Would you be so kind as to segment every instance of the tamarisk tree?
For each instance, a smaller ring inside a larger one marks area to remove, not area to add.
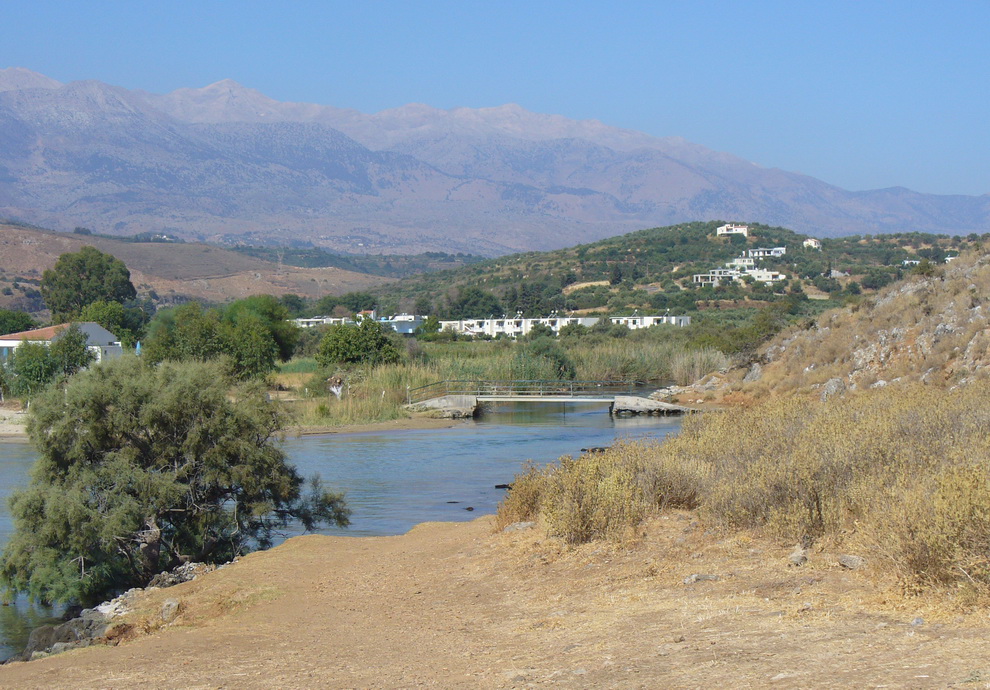
[[[187,560],[222,563],[254,547],[266,547],[290,520],[298,520],[307,531],[322,523],[347,525],[349,513],[341,496],[322,489],[318,476],[306,484],[278,445],[285,418],[278,404],[267,399],[262,388],[251,384],[234,388],[217,363],[203,362],[147,364],[135,357],[125,357],[77,374],[63,388],[51,388],[32,402],[28,432],[39,454],[29,487],[14,494],[10,504],[16,530],[0,558],[0,580],[8,592],[26,592],[36,600],[91,603],[128,587],[145,585],[155,574]]]

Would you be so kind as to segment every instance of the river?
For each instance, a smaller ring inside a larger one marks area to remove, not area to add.
[[[350,536],[376,536],[402,534],[418,523],[429,521],[462,521],[493,513],[505,492],[494,485],[509,483],[527,460],[544,465],[566,454],[579,455],[582,448],[610,445],[619,439],[660,438],[680,429],[680,418],[636,417],[612,418],[602,404],[553,404],[515,403],[492,407],[480,418],[442,429],[318,435],[288,438],[283,447],[305,477],[318,472],[328,486],[344,492],[352,514],[349,528],[327,528],[322,532]],[[13,530],[6,499],[14,488],[26,485],[34,457],[30,444],[0,440],[0,543],[5,543]],[[11,605],[0,607],[0,660],[22,649],[31,629],[49,620],[54,612],[19,599]],[[285,537],[301,533],[290,529]]]

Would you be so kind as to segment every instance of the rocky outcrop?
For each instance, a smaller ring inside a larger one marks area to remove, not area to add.
[[[476,396],[466,395],[447,395],[405,406],[410,410],[416,412],[424,412],[439,418],[457,419],[475,417],[478,411],[478,401]]]
[[[136,599],[145,591],[172,586],[196,579],[199,575],[213,571],[222,566],[202,563],[185,563],[171,570],[160,573],[153,578],[146,589],[134,588],[109,601],[90,609],[83,609],[78,616],[57,625],[43,625],[32,631],[25,649],[5,662],[29,661],[74,649],[107,642],[120,618],[132,609]],[[162,626],[173,623],[182,611],[180,600],[171,598],[164,602],[160,613]]]

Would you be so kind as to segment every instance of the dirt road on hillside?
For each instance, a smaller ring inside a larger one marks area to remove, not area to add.
[[[117,646],[84,649],[33,662],[0,667],[1,687],[184,688],[362,688],[451,687],[486,688],[553,686],[581,688],[840,687],[987,687],[990,683],[990,650],[986,617],[943,612],[936,601],[895,596],[866,570],[844,571],[826,554],[817,554],[801,569],[786,566],[787,548],[735,537],[722,541],[696,527],[687,514],[654,521],[642,541],[626,547],[592,545],[565,552],[533,529],[494,535],[489,517],[471,523],[422,525],[405,536],[369,538],[303,536],[186,584],[147,595],[144,624],[134,616],[138,629],[149,628],[166,597],[179,599],[182,609],[176,624]],[[685,584],[692,574],[718,576]]]

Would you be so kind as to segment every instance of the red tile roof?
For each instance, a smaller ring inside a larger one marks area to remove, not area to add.
[[[0,335],[0,339],[7,340],[51,341],[60,331],[68,327],[71,324],[65,323],[44,328],[26,331],[5,335]]]

